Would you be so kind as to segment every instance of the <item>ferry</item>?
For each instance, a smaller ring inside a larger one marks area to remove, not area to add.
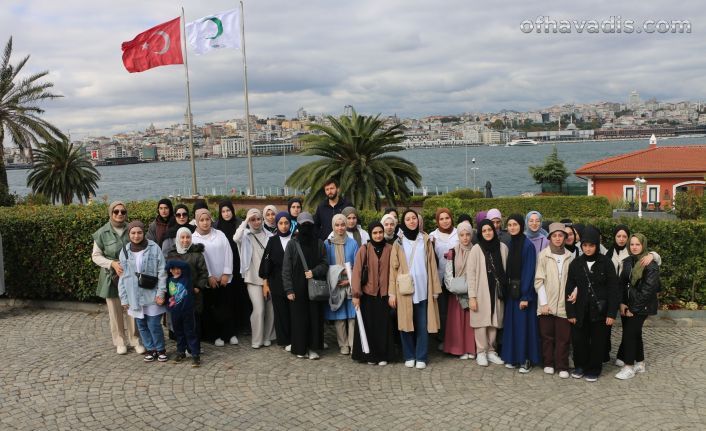
[[[511,141],[506,144],[506,147],[515,146],[534,146],[538,145],[538,142],[534,140],[530,139],[517,139]]]

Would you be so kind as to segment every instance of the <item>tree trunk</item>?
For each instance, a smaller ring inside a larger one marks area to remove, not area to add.
[[[8,178],[5,166],[4,141],[4,128],[2,124],[0,124],[0,189],[3,185],[9,192]]]

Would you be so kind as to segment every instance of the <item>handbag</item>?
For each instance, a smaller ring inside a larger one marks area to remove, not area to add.
[[[148,290],[154,289],[157,285],[159,280],[157,276],[150,275],[145,273],[134,273],[137,277],[138,281],[138,287]],[[127,260],[127,243],[123,248]]]
[[[598,312],[598,320],[601,320],[601,316],[604,314],[607,314],[607,300],[601,299],[598,298],[593,289],[589,274],[584,265],[584,272],[586,276],[588,284],[589,292],[595,304],[593,304],[596,308]]]
[[[519,300],[521,297],[521,280],[517,279],[510,279],[509,282],[509,287],[510,297],[514,300]]]
[[[453,257],[451,261],[452,267],[452,277],[447,288],[450,293],[457,295],[468,295],[468,287],[465,276],[455,277],[455,260]]]
[[[397,288],[398,292],[402,295],[414,295],[414,281],[410,273],[406,274],[398,274],[396,280]],[[413,264],[416,251],[417,248],[415,239],[412,248],[412,252],[409,267]]]
[[[495,283],[496,288],[495,288],[497,299],[504,302],[505,295],[504,288],[501,282],[496,275],[494,262],[492,254],[488,253],[489,260],[490,264],[490,269],[486,272],[492,273]]]
[[[329,299],[330,295],[328,282],[325,280],[319,280],[312,277],[311,279],[307,279],[307,286],[309,299],[313,301],[325,301]],[[309,270],[306,261],[299,243],[295,240],[295,245],[305,272]]]
[[[367,252],[363,253],[364,258],[364,261],[362,269],[360,282],[361,290],[366,284],[367,286],[368,278],[368,267],[367,254],[368,250],[366,245],[366,251]]]

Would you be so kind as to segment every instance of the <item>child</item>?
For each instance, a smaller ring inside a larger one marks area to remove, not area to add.
[[[166,267],[169,273],[167,288],[169,297],[168,304],[177,343],[177,354],[174,360],[178,363],[184,360],[187,346],[192,356],[192,367],[200,367],[200,343],[196,332],[195,309],[195,294],[191,279],[191,271],[188,263],[180,260],[168,260]]]

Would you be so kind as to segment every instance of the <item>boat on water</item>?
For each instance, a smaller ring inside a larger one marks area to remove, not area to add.
[[[7,164],[5,167],[6,170],[21,170],[30,169],[34,166],[33,165],[32,163],[10,163],[12,164]]]
[[[538,142],[534,140],[530,139],[517,139],[511,141],[506,144],[506,147],[515,146],[534,146],[538,145]]]

